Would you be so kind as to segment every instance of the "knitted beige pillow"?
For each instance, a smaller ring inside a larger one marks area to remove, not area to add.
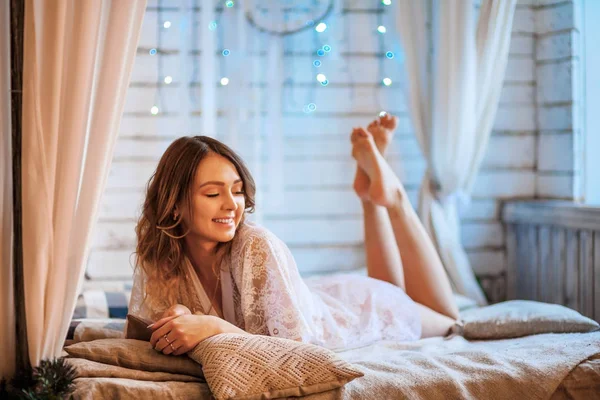
[[[216,400],[227,399],[266,399],[291,396],[301,396],[325,391],[337,388],[364,374],[330,350],[310,344],[279,338],[267,336],[226,333],[214,336],[204,340],[187,355],[203,366],[204,376]]]

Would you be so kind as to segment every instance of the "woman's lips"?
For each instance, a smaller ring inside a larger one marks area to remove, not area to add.
[[[212,221],[221,225],[228,226],[232,226],[234,223],[234,219],[232,218],[225,218],[223,219],[213,219]]]

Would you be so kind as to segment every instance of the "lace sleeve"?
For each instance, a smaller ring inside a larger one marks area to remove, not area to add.
[[[251,235],[244,244],[241,276],[241,305],[246,331],[250,333],[281,337],[299,341],[310,342],[313,337],[313,333],[305,317],[305,313],[310,310],[310,294],[298,272],[293,258],[287,247],[276,238],[263,234]]]
[[[146,319],[154,321],[160,318],[164,310],[155,310],[150,305],[151,301],[148,297],[145,301],[145,286],[146,280],[143,272],[140,268],[136,268],[133,277],[133,284],[128,309],[128,313]]]

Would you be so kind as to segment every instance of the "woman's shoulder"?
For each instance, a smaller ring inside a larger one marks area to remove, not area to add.
[[[244,247],[244,245],[250,242],[259,241],[278,242],[279,240],[275,234],[265,227],[249,221],[245,221],[236,234],[236,238],[239,243]]]
[[[246,221],[239,227],[232,244],[231,255],[231,260],[234,266],[238,264],[248,257],[258,254],[262,256],[275,253],[279,254],[285,246],[283,242],[273,233],[268,229],[255,223]]]

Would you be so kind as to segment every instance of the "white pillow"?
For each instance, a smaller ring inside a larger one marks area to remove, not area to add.
[[[588,332],[597,330],[600,326],[597,322],[580,314],[576,311],[560,305],[524,300],[514,300],[483,307],[469,309],[461,312],[462,335],[467,339],[497,339],[512,338],[544,333],[561,333]]]

